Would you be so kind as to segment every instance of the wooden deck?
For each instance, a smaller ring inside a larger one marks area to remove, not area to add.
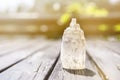
[[[2,39],[0,42],[0,80],[120,80],[120,42],[118,41],[110,41],[104,40],[88,39],[87,42],[87,49],[86,68],[83,70],[72,70],[64,69],[61,67],[60,54],[60,46],[61,40],[49,40],[38,38],[36,39],[14,39],[8,40]]]

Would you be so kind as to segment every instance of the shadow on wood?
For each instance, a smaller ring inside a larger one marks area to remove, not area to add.
[[[84,69],[67,69],[63,68],[63,70],[68,72],[72,74],[79,75],[87,76],[91,76],[91,77],[95,75],[95,71],[94,73],[93,71],[86,68]]]

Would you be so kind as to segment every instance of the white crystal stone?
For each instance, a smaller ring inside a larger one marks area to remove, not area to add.
[[[80,28],[79,24],[76,24],[76,20],[75,18],[73,19],[72,20],[70,24],[70,27],[69,27],[65,30],[62,38],[61,49],[61,57],[62,67],[68,69],[83,69],[85,68],[85,64],[86,50],[86,46],[85,48],[86,43],[83,30]]]

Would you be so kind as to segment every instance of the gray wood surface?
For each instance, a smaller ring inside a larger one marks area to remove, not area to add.
[[[99,42],[101,41],[88,41],[87,50],[89,54],[92,58],[96,64],[100,69],[102,73],[103,75],[104,73],[103,78],[105,80],[119,80],[120,78],[120,71],[118,67],[119,67],[120,63],[120,56],[114,52],[104,46],[105,45]]]
[[[9,54],[16,51],[17,50],[18,50],[30,47],[38,42],[38,40],[28,40],[24,41],[18,40],[14,40],[12,41],[8,41],[6,44],[6,42],[1,45],[0,48],[0,57],[5,55],[8,54]]]
[[[64,69],[62,68],[60,58],[56,65],[51,75],[48,80],[101,80],[101,77],[99,75],[95,66],[91,61],[89,57],[87,57],[86,62],[86,68],[83,70],[72,70]]]
[[[17,39],[19,40],[2,40],[0,43],[1,44],[0,47],[0,80],[119,80],[120,78],[119,73],[120,75],[120,42],[116,41],[110,42],[112,41],[106,41],[101,39],[97,40],[94,39],[90,40],[87,41],[87,49],[86,68],[83,70],[73,70],[63,69],[61,65],[61,62],[59,58],[60,48],[60,43],[59,39],[58,41],[42,39],[28,40],[21,40]]]
[[[39,42],[28,48],[22,49],[23,50],[18,50],[14,52],[4,56],[0,57],[0,72],[1,72],[12,66],[17,63],[25,59],[33,54],[37,51],[41,50],[47,47],[51,44],[52,44],[52,42],[45,40],[44,41],[40,41],[40,44]]]
[[[98,42],[102,44],[110,50],[119,55],[120,55],[120,42],[118,41],[101,41],[101,40]]]
[[[22,61],[15,65],[11,67],[7,70],[1,73],[0,76],[0,80],[44,80],[44,79],[46,80],[49,75],[50,75],[53,65],[55,64],[59,54],[60,46],[60,42],[58,42],[54,41],[50,46],[44,49],[34,53],[35,54],[31,56]]]

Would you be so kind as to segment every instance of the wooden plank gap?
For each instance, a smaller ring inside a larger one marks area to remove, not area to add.
[[[36,51],[30,52],[32,53],[27,56],[15,62],[4,68],[0,69],[0,73],[1,73],[13,66],[26,59],[34,55],[34,53],[36,53],[40,51],[41,50],[43,50],[50,47],[50,45],[48,45],[42,48],[34,50]],[[19,56],[19,55],[18,54],[18,56]]]
[[[48,72],[45,78],[44,79],[44,80],[48,80],[50,76],[56,65],[59,59],[60,55],[60,52],[59,54],[52,66]]]
[[[99,74],[102,80],[108,80],[106,77],[105,73],[103,72],[93,59],[92,56],[89,55],[87,51],[87,54],[90,60],[95,66],[97,70],[97,71]]]

